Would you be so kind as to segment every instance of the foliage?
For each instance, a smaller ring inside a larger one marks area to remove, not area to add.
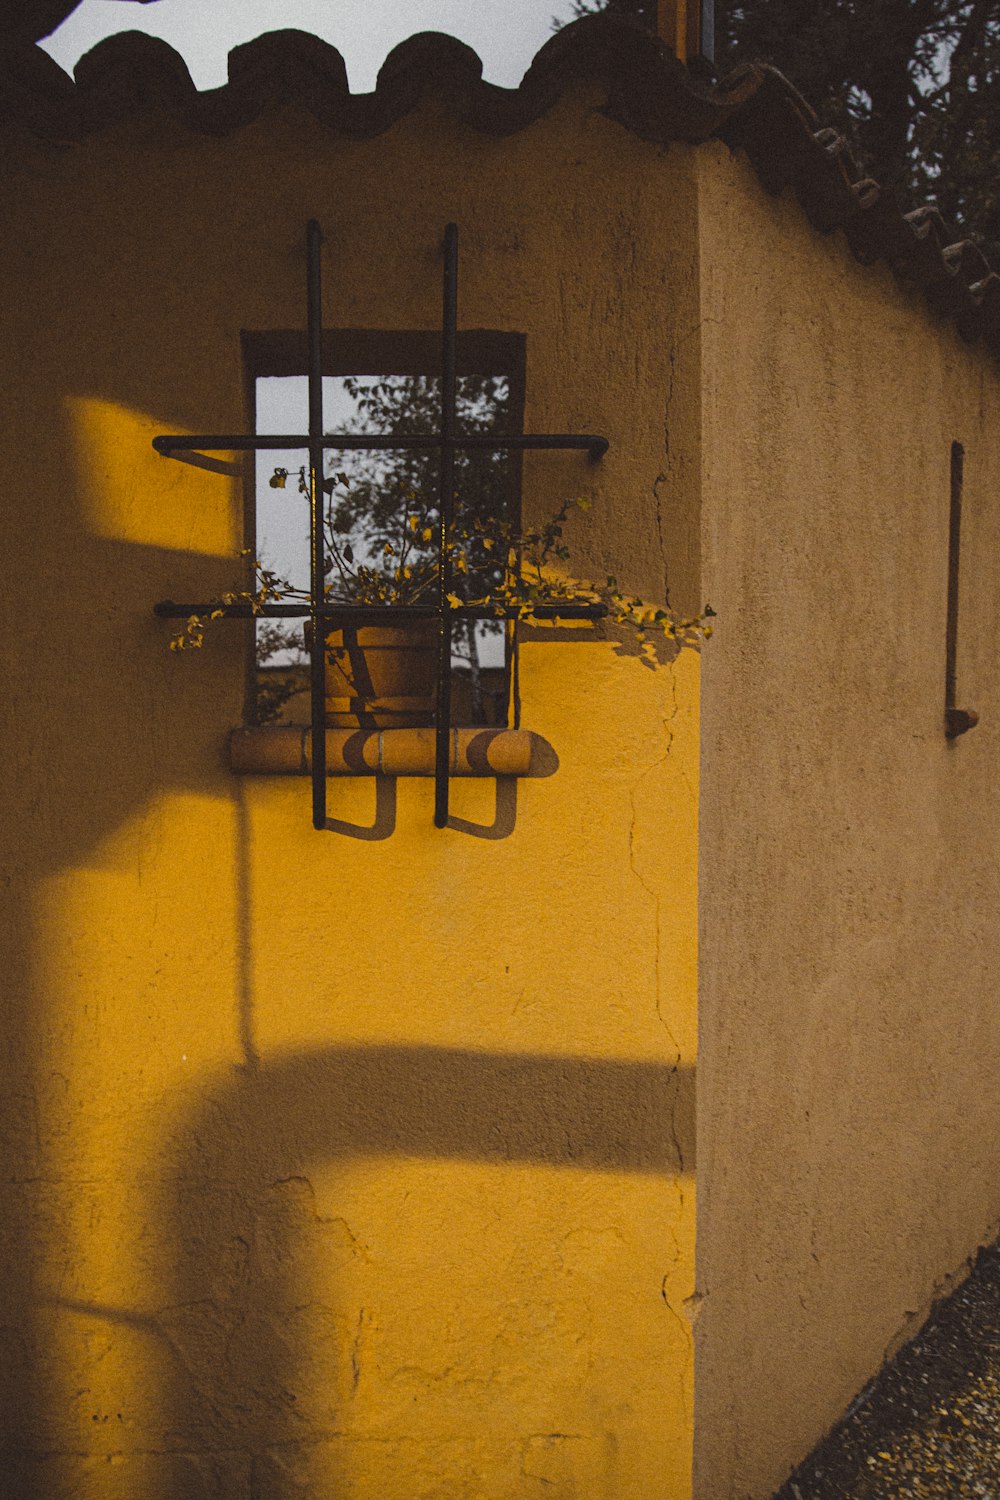
[[[468,605],[484,608],[495,617],[531,620],[539,609],[563,603],[603,605],[612,624],[631,629],[644,646],[652,634],[687,645],[711,636],[711,605],[699,616],[678,619],[670,610],[625,593],[611,574],[601,584],[576,579],[561,570],[571,557],[563,532],[572,510],[589,510],[590,500],[580,497],[568,500],[540,529],[519,529],[505,516],[482,514],[459,502],[445,548],[449,571],[456,592],[446,593],[447,603],[456,610]],[[387,515],[377,523],[381,550],[374,560],[360,561],[336,524],[337,505],[326,508],[326,540],[330,553],[325,602],[384,606],[421,604],[435,599],[438,587],[437,550],[430,550],[437,533],[414,491],[404,497],[414,507],[398,518],[398,530],[391,531]],[[282,579],[256,560],[254,588],[226,592],[208,615],[192,615],[169,645],[179,651],[202,647],[207,623],[225,616],[227,606],[244,605],[256,616],[271,602],[309,602],[309,592]],[[270,620],[265,625],[264,649],[271,656],[285,641]],[[278,467],[271,482],[284,488],[289,472]],[[307,474],[303,468],[298,473],[299,489],[308,494]]]
[[[435,449],[351,452],[343,462],[331,515],[333,533],[353,535],[375,554],[398,535],[399,515],[419,500],[420,536],[428,527],[433,531],[439,521],[436,504],[439,456]],[[372,379],[344,378],[344,390],[354,400],[357,416],[354,426],[363,434],[427,435],[436,431],[440,423],[440,381],[423,375]],[[458,451],[455,456],[455,487],[467,511],[485,517],[500,517],[511,509],[509,457],[505,451]],[[509,390],[505,376],[465,375],[457,377],[456,422],[462,434],[477,435],[510,429]]]
[[[926,201],[936,207],[956,232],[977,240],[990,258],[1000,257],[1000,0],[834,0],[821,5],[809,0],[719,0],[716,19],[717,59],[720,74],[742,62],[767,61],[784,73],[816,110],[823,124],[833,126],[846,136],[862,170],[893,192],[904,210]],[[650,6],[641,0],[574,0],[575,15],[606,9],[650,23]]]

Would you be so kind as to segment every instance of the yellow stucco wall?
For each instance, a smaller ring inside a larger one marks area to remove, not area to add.
[[[702,769],[696,1494],[703,1500],[764,1500],[834,1421],[998,1223],[996,1166],[1000,1137],[994,1090],[1000,1057],[995,1001],[1000,825],[996,798],[999,509],[998,382],[996,368],[879,267],[858,266],[840,235],[817,236],[793,200],[767,198],[745,161],[717,146],[701,148],[699,160],[703,382],[703,580],[721,622],[704,661]],[[966,446],[958,668],[959,705],[979,710],[981,726],[952,744],[943,735],[950,450],[953,440]]]
[[[613,447],[598,472],[577,457],[528,460],[524,504],[541,516],[568,493],[594,494],[574,555],[653,595],[669,580],[678,605],[697,603],[697,344],[693,153],[645,146],[597,115],[583,95],[510,140],[475,135],[428,105],[375,141],[347,143],[290,109],[219,141],[146,117],[69,147],[42,146],[8,129],[4,192],[18,222],[2,253],[8,383],[2,427],[5,691],[3,1141],[9,1168],[2,1203],[4,1494],[50,1500],[178,1500],[192,1496],[429,1500],[683,1500],[690,1488],[693,1351],[684,1305],[693,1284],[698,656],[654,672],[593,636],[526,639],[521,664],[522,721],[554,746],[560,769],[545,781],[455,786],[456,830],[433,829],[431,783],[408,780],[376,797],[369,780],[331,786],[336,834],[311,831],[307,783],[233,779],[223,763],[224,735],[241,718],[243,645],[234,626],[193,661],[170,655],[153,600],[202,596],[228,586],[241,533],[241,484],[152,454],[154,432],[245,427],[239,330],[303,326],[305,220],[316,215],[327,231],[325,317],[328,326],[436,328],[442,227],[452,217],[462,226],[461,325],[515,329],[528,335],[528,428],[604,431]]]

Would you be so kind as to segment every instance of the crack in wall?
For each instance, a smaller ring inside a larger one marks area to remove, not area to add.
[[[350,1353],[350,1359],[352,1375],[352,1393],[356,1393],[360,1383],[362,1368],[362,1348],[366,1327],[371,1321],[371,1315],[366,1313],[366,1309],[362,1306],[359,1310],[358,1318]]]
[[[366,1264],[372,1264],[369,1250],[354,1233],[346,1219],[339,1215],[325,1216],[318,1210],[316,1190],[311,1179],[303,1175],[296,1174],[274,1181],[271,1185],[272,1190],[286,1188],[305,1190],[300,1195],[315,1223],[327,1228],[341,1229],[347,1241],[347,1245],[352,1254],[356,1255]]]
[[[662,597],[664,606],[669,608],[670,598],[669,569],[668,565],[663,510],[662,487],[667,481],[668,475],[661,471],[656,476],[653,482],[652,489],[658,548],[662,569]]]
[[[674,1243],[674,1261],[662,1277],[660,1294],[665,1306],[680,1328],[688,1356],[678,1373],[681,1405],[685,1421],[690,1426],[693,1420],[693,1407],[691,1385],[693,1370],[693,1318],[686,1314],[688,1305],[694,1298],[684,1298],[682,1302],[683,1311],[679,1310],[672,1301],[669,1286],[670,1279],[682,1259],[681,1248],[672,1228],[670,1232]],[[685,1210],[685,1194],[682,1182],[678,1179],[676,1186],[678,1201],[678,1216],[682,1217]]]

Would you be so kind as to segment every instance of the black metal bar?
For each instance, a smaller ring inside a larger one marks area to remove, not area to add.
[[[188,436],[162,435],[153,439],[153,448],[163,456],[190,452],[273,451],[310,448],[312,440],[310,434],[258,435],[206,435]],[[546,434],[500,434],[492,433],[453,437],[454,448],[465,450],[493,449],[524,450],[587,450],[591,458],[600,458],[608,449],[608,440],[598,435]],[[416,435],[376,435],[326,434],[320,438],[320,447],[325,450],[353,451],[430,450],[440,448],[444,440],[439,434]]]
[[[220,605],[216,602],[186,603],[164,600],[154,605],[153,612],[158,618],[174,619],[217,613],[226,618],[245,619],[259,616],[267,618],[311,618],[313,611],[309,604],[271,604],[255,608],[249,604]],[[407,618],[433,618],[439,614],[439,605],[348,605],[334,602],[325,604],[315,611],[320,619],[376,619],[390,614]],[[603,619],[609,614],[607,606],[600,603],[576,603],[568,602],[531,606],[530,617],[545,619]],[[524,619],[529,614],[524,606],[461,605],[448,611],[454,618],[479,620]]]
[[[228,435],[224,434],[184,435],[163,435],[153,439],[154,449],[163,456],[190,451],[204,452],[223,451],[259,451],[310,448],[311,436],[306,433],[275,435]],[[433,448],[440,446],[440,439],[435,435],[409,435],[405,436],[326,434],[320,437],[320,446],[325,449],[390,449]]]
[[[587,450],[591,459],[598,459],[608,451],[609,443],[605,437],[589,434],[576,435],[564,434],[502,434],[490,433],[455,438],[455,448],[463,450],[484,449],[537,450]]]
[[[951,448],[947,602],[946,629],[946,665],[945,682],[946,708],[955,707],[957,667],[957,640],[962,489],[963,485],[964,452],[961,445],[953,442]]]
[[[310,639],[312,799],[314,829],[324,829],[326,824],[326,767],[325,642],[321,611],[325,598],[323,445],[321,252],[322,236],[318,221],[310,219],[307,229],[308,374],[309,440],[309,491],[311,538]]]
[[[451,684],[452,614],[448,596],[451,591],[450,546],[454,504],[454,474],[457,380],[456,376],[458,269],[458,228],[450,222],[445,228],[443,282],[442,355],[439,511],[438,545],[439,559],[438,596],[440,619],[438,686],[435,710],[435,825],[441,829],[447,825],[449,803],[449,785],[448,776]]]
[[[961,528],[962,498],[964,471],[964,449],[961,443],[953,442],[951,447],[949,531],[946,629],[945,706],[945,734],[947,739],[955,739],[978,724],[978,714],[973,710],[956,707],[957,681],[957,654],[960,588]]]

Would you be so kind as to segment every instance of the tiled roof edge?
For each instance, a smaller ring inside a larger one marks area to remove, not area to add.
[[[973,243],[954,240],[937,212],[925,207],[906,215],[877,183],[863,177],[841,137],[820,125],[809,105],[779,72],[761,65],[744,66],[712,87],[695,80],[664,44],[628,20],[600,14],[583,18],[555,34],[540,50],[518,89],[506,89],[482,81],[482,63],[474,51],[453,38],[429,32],[410,38],[389,53],[372,94],[350,94],[343,58],[335,48],[306,33],[284,30],[263,35],[230,53],[228,84],[209,92],[197,92],[182,57],[167,44],[143,33],[127,32],[105,39],[78,63],[74,82],[36,45],[0,43],[0,119],[12,119],[43,139],[74,141],[137,113],[162,110],[191,129],[211,135],[226,135],[254,121],[274,100],[295,100],[330,130],[357,138],[382,134],[428,96],[439,98],[454,115],[476,129],[499,135],[516,133],[551,109],[567,87],[580,80],[596,81],[608,91],[603,112],[643,140],[700,143],[715,137],[746,152],[763,186],[773,194],[792,187],[810,222],[823,233],[841,227],[859,261],[886,260],[902,281],[923,291],[933,312],[953,320],[966,341],[981,339],[1000,358],[1000,279]]]
[[[754,64],[728,76],[723,87],[746,89],[750,76],[755,82],[716,134],[734,149],[744,149],[765,189],[774,195],[790,187],[814,227],[823,232],[843,228],[855,258],[867,265],[884,259],[903,283],[923,292],[933,314],[953,319],[965,341],[983,340],[993,355],[1000,357],[1000,281],[982,251],[969,240],[957,240],[937,210],[927,205],[904,214],[891,193],[861,173],[843,138],[830,128],[821,128],[813,110],[777,69]]]

